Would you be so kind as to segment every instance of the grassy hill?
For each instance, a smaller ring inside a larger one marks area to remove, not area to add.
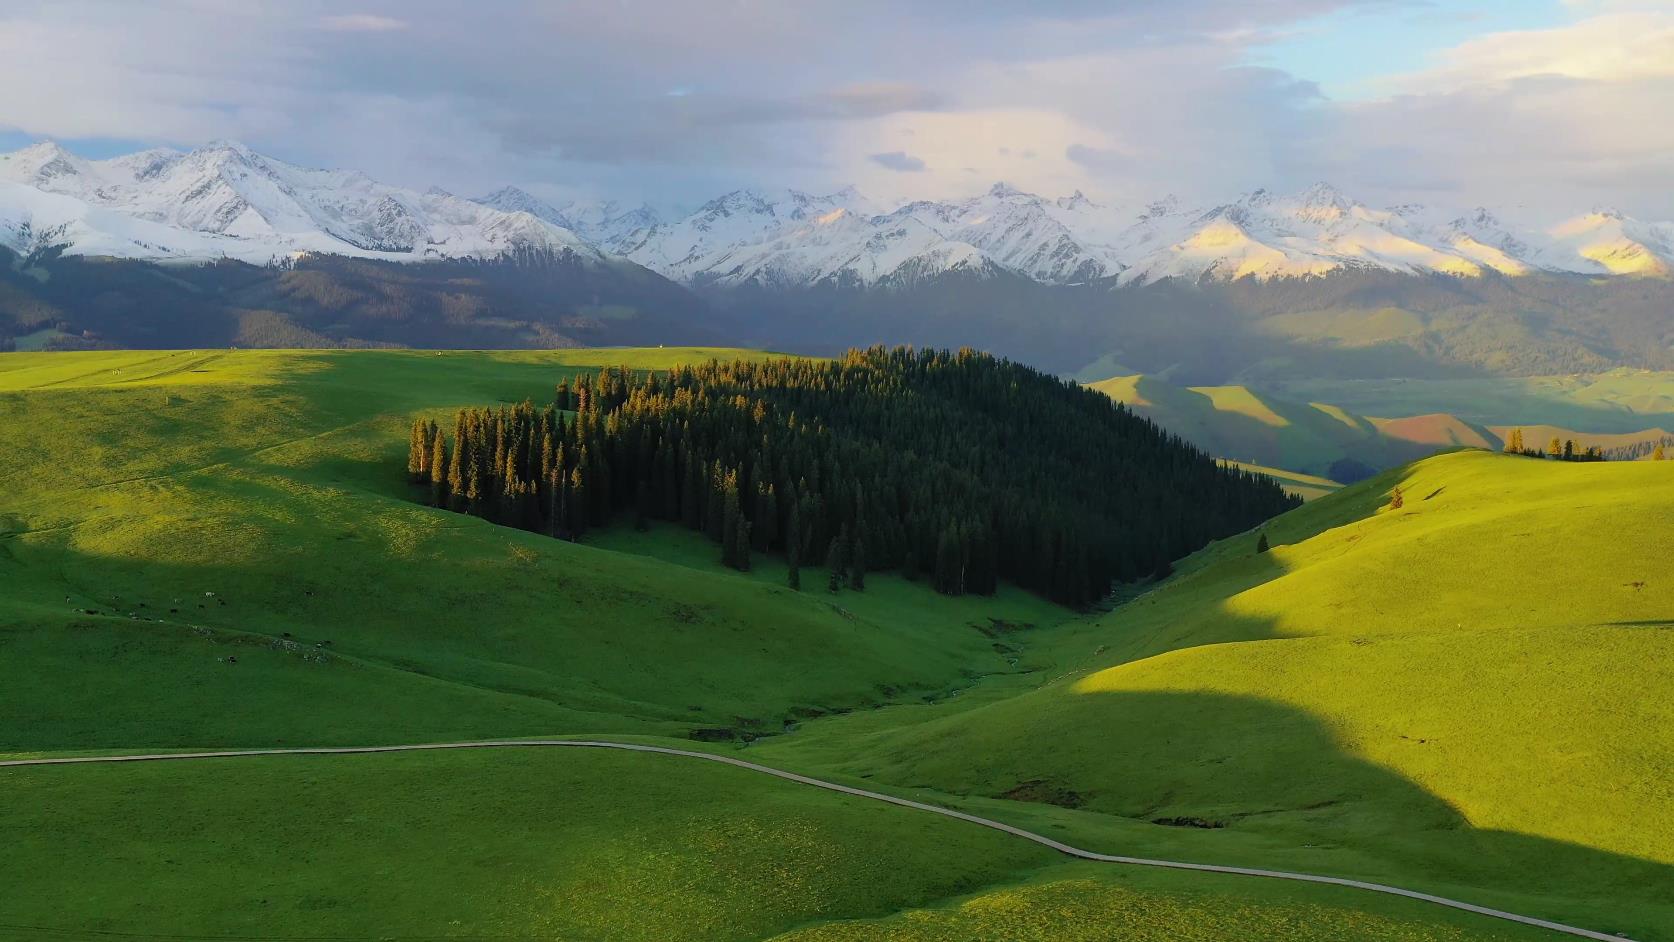
[[[1278,379],[1262,385],[1284,399],[1325,401],[1365,414],[1387,416],[1450,413],[1471,424],[1498,427],[1548,425],[1593,433],[1636,433],[1653,427],[1674,428],[1674,373],[1632,369],[1618,369],[1601,372],[1521,377],[1473,377],[1430,379]]]
[[[1217,544],[1179,565],[1177,577],[1108,613],[1084,617],[1017,591],[949,599],[890,575],[869,575],[865,592],[789,592],[779,559],[732,573],[700,535],[670,527],[597,531],[577,545],[419,506],[400,473],[412,415],[542,396],[565,374],[612,365],[655,368],[743,351],[617,349],[526,352],[191,352],[0,355],[0,434],[12,444],[0,485],[0,754],[371,743],[516,736],[603,735],[745,750],[751,759],[970,809],[1105,850],[1373,877],[1651,939],[1669,939],[1670,713],[1667,680],[1670,592],[1657,562],[1673,504],[1666,464],[1564,465],[1478,454],[1447,455],[1322,498],[1268,526],[1273,551],[1255,555],[1253,534]],[[218,763],[0,769],[0,887],[0,938],[74,932],[475,937],[896,939],[1223,938],[1539,939],[1551,936],[1460,913],[1336,888],[1076,864],[1001,834],[731,770],[644,756],[516,751],[226,760]],[[1380,509],[1397,480],[1409,496],[1401,511]]]
[[[1241,385],[1179,387],[1150,375],[1119,376],[1088,384],[1201,447],[1228,460],[1329,477],[1358,469],[1361,474],[1414,460],[1445,446],[1499,447],[1499,439],[1488,430],[1444,414],[1395,419],[1371,418],[1322,402],[1295,402]]]
[[[842,612],[822,597],[765,587],[745,592],[727,584],[416,505],[399,472],[408,425],[417,410],[548,395],[555,378],[609,361],[656,367],[716,351],[616,350],[513,354],[377,352],[16,355],[0,360],[0,410],[12,441],[29,441],[0,472],[0,563],[9,587],[0,615],[13,653],[0,668],[0,703],[20,722],[4,749],[375,741],[401,729],[404,738],[633,729],[684,736],[691,728],[772,729],[802,712],[875,702],[881,688],[930,692],[1006,665],[972,624],[988,617],[1047,624],[1068,614],[1022,593],[912,607],[856,605]],[[121,662],[100,688],[76,681],[90,663]],[[507,615],[485,625],[471,614],[488,597]],[[134,704],[115,714],[97,707],[115,697]]]
[[[1227,461],[1226,463],[1272,478],[1289,492],[1306,500],[1312,500],[1340,490],[1344,485],[1324,477],[1240,462]]]
[[[1502,890],[1536,911],[1566,912],[1594,927],[1665,939],[1674,923],[1674,855],[1661,836],[1674,827],[1674,694],[1666,667],[1674,653],[1667,614],[1674,598],[1662,547],[1674,523],[1674,473],[1656,464],[1569,465],[1462,451],[1393,471],[1288,514],[1266,529],[1274,549],[1258,555],[1253,534],[1220,543],[1190,560],[1168,584],[1056,639],[1036,682],[961,703],[834,721],[824,745],[817,734],[764,746],[766,751],[888,781],[991,796],[1029,794],[1071,833],[1098,834],[1111,822],[1184,821],[1225,825],[1189,834],[1198,858],[1269,854],[1275,839],[1298,865]],[[1143,826],[1117,832],[1130,846],[1153,840]],[[1397,483],[1407,497],[1399,510],[1387,505]]]

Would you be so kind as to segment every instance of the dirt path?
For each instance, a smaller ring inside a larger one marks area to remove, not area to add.
[[[232,758],[257,756],[361,754],[435,750],[534,747],[596,748],[660,754],[716,762],[832,791],[952,818],[1011,834],[1079,859],[1109,863],[1268,878],[1338,886],[1397,896],[1602,942],[1622,942],[1627,937],[1598,932],[1402,888],[1357,880],[1284,871],[1181,862],[1098,853],[1069,845],[1040,834],[998,821],[935,805],[843,785],[723,755],[644,744],[589,740],[491,740],[486,741],[355,747],[332,747],[232,750],[227,751],[25,759],[0,761],[2,767]]]

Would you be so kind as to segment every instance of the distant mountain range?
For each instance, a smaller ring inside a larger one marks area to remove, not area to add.
[[[472,201],[435,189],[423,193],[378,183],[361,172],[303,169],[228,142],[185,152],[157,149],[105,160],[85,160],[48,141],[0,157],[0,242],[23,255],[53,246],[71,254],[165,261],[230,259],[265,264],[312,252],[408,262],[546,252],[595,260],[611,255],[631,260],[678,282],[699,286],[862,287],[907,283],[952,271],[1007,272],[1046,284],[1314,276],[1347,269],[1471,276],[1540,272],[1667,276],[1674,271],[1674,223],[1641,222],[1610,210],[1595,210],[1540,229],[1511,228],[1484,207],[1460,211],[1410,205],[1374,209],[1322,183],[1290,196],[1259,190],[1232,203],[1196,208],[1169,197],[1136,208],[1103,208],[1079,193],[1051,200],[1001,184],[972,199],[879,207],[851,188],[820,197],[799,192],[739,190],[709,201],[688,216],[664,221],[650,208],[624,208],[608,202],[553,206],[512,186]]]
[[[793,191],[736,191],[710,201],[688,216],[663,222],[645,208],[626,213],[589,203],[586,217],[551,207],[513,187],[480,200],[500,210],[521,211],[589,235],[602,250],[620,254],[675,280],[698,286],[866,287],[908,284],[949,271],[991,274],[999,269],[1048,285],[1072,285],[1109,279],[1121,285],[1177,278],[1192,280],[1316,276],[1349,269],[1474,277],[1492,273],[1514,277],[1538,272],[1667,276],[1674,271],[1674,224],[1641,222],[1611,210],[1595,210],[1542,229],[1513,229],[1484,207],[1458,211],[1410,205],[1375,210],[1322,183],[1290,196],[1258,190],[1231,204],[1189,207],[1172,196],[1129,211],[1099,206],[1080,193],[1051,200],[1000,183],[981,196],[952,202],[918,201],[884,212],[851,188],[821,197]]]
[[[1138,207],[1102,207],[1079,193],[1051,200],[1000,183],[971,199],[878,206],[851,188],[820,197],[792,190],[731,192],[677,218],[609,202],[550,203],[510,186],[476,199],[382,184],[357,171],[303,169],[231,142],[88,161],[48,142],[0,158],[0,338],[0,343],[56,345],[360,344],[545,346],[576,343],[721,341],[819,353],[870,342],[979,346],[1061,372],[1149,372],[1199,384],[1277,375],[1394,376],[1567,372],[1627,365],[1674,369],[1674,226],[1599,209],[1540,227],[1508,226],[1487,209],[1371,208],[1322,183],[1290,196],[1258,191],[1229,204],[1196,208],[1169,197]]]

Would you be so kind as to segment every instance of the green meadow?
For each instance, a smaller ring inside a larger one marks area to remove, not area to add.
[[[869,574],[864,592],[789,591],[782,560],[759,558],[749,574],[722,569],[715,547],[676,527],[611,527],[572,544],[421,506],[401,466],[412,416],[547,396],[564,376],[620,364],[644,370],[747,352],[658,348],[511,352],[148,352],[0,355],[0,753],[5,756],[566,736],[640,739],[738,753],[754,761],[966,809],[1102,851],[1306,871],[1389,882],[1641,939],[1674,940],[1674,633],[1666,535],[1674,529],[1674,468],[1656,463],[1561,464],[1468,451],[1440,455],[1323,496],[1267,525],[1268,553],[1250,532],[1211,546],[1097,612],[1072,612],[1016,590],[952,599],[890,574]],[[1335,887],[1072,862],[1036,845],[972,825],[693,760],[584,750],[503,750],[0,769],[0,938],[65,933],[600,939],[1548,939],[1557,935],[1451,910]]]

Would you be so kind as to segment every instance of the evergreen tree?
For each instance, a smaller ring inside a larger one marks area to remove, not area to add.
[[[480,470],[477,466],[473,465],[469,473],[466,489],[463,498],[468,512],[474,515],[482,516],[485,512],[484,484]]]
[[[788,566],[787,584],[791,589],[799,591],[801,586],[799,568],[802,550],[802,541],[800,511],[798,504],[793,498],[787,523],[785,541],[785,550]]]
[[[579,540],[587,529],[590,515],[590,502],[586,480],[580,467],[572,468],[566,504],[567,516],[565,529],[572,541]]]
[[[410,443],[408,465],[409,480],[415,484],[427,479],[427,469],[429,441],[425,436],[427,424],[421,419],[415,419],[410,430]]]
[[[849,539],[846,525],[844,525],[829,546],[827,557],[827,566],[829,571],[828,590],[834,593],[839,591],[844,584],[849,562]]]
[[[750,535],[752,523],[741,514],[736,518],[735,547],[735,557],[734,568],[747,573],[751,568],[751,550]]]
[[[1573,440],[1564,440],[1562,455],[1563,460],[1570,461],[1575,460],[1576,456],[1575,444]]]
[[[456,421],[455,432],[455,446],[449,461],[447,477],[450,489],[450,508],[457,512],[467,511],[468,504],[465,497],[467,486],[466,465],[468,452],[470,447],[468,426],[465,413],[462,409]]]
[[[1268,539],[1265,533],[1260,533],[1256,548],[1256,553],[1265,553],[1269,551],[1270,547]]]
[[[438,429],[433,432],[429,464],[430,474],[430,502],[432,506],[446,508],[449,498],[448,460],[445,438],[442,432]]]
[[[864,576],[867,566],[866,528],[864,519],[857,522],[853,540],[849,552],[849,586],[855,590],[864,590]]]
[[[723,507],[721,528],[723,549],[722,554],[722,564],[732,568],[748,568],[740,565],[741,554],[748,555],[748,545],[740,547],[738,539],[741,532],[747,532],[739,525],[742,519],[736,475],[730,472],[724,478],[722,500]]]

